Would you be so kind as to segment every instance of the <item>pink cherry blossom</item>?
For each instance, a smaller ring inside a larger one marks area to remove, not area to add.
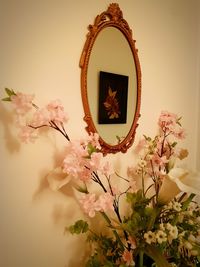
[[[160,116],[159,119],[158,123],[162,130],[163,131],[165,131],[165,133],[170,133],[176,137],[178,139],[184,139],[185,137],[185,132],[181,125],[180,125],[178,116],[176,114],[165,111],[162,111]]]
[[[63,123],[68,121],[68,115],[65,113],[64,108],[61,104],[60,100],[55,100],[51,102],[46,106],[47,111],[48,110],[50,118],[50,120],[55,122],[58,123]]]
[[[176,124],[178,120],[178,116],[176,114],[168,112],[169,111],[162,111],[158,121],[159,126],[162,128],[164,127],[168,129],[172,129]]]
[[[71,141],[67,144],[66,149],[66,155],[63,161],[63,171],[71,175],[75,178],[77,178],[85,182],[90,182],[92,170],[90,164],[88,154],[86,147],[82,146],[79,141]]]
[[[101,147],[99,141],[99,135],[96,133],[90,133],[87,138],[86,141],[86,142],[91,144],[93,146],[97,148],[95,149],[101,149]]]
[[[178,139],[184,139],[186,135],[185,130],[181,128],[177,129],[177,130],[174,134],[174,136]]]
[[[101,169],[101,173],[104,175],[108,177],[109,176],[113,173],[112,166],[111,168],[111,163],[108,161],[104,162],[102,162]]]
[[[82,207],[84,212],[90,216],[88,217],[94,217],[96,212],[100,210],[101,209],[97,207],[96,202],[96,197],[94,193],[89,193],[91,194],[85,194],[79,201]]]
[[[37,137],[37,131],[34,131],[36,130],[28,126],[20,126],[19,129],[20,127],[19,137],[21,140],[21,141],[26,143],[30,142],[34,142]]]
[[[34,97],[33,95],[24,94],[20,92],[19,92],[15,94],[17,95],[12,95],[11,98],[11,102],[13,105],[17,114],[21,115],[25,115],[27,112],[31,110],[32,106],[32,101]]]
[[[49,122],[51,118],[50,117],[49,113],[46,108],[42,108],[37,110],[36,111],[33,115],[32,120],[30,123],[32,126],[36,127],[44,125],[49,125]]]
[[[93,152],[90,159],[89,159],[87,164],[88,168],[90,168],[91,171],[95,171],[107,176],[108,178],[112,173],[113,175],[113,170],[111,166],[110,162],[109,162],[104,158],[102,153],[100,152]]]
[[[92,152],[91,158],[89,162],[91,169],[96,170],[98,170],[100,167],[101,162],[103,157],[102,153],[98,152],[94,152],[93,154]]]
[[[167,164],[169,160],[165,157],[167,156],[163,156],[161,157],[156,154],[155,153],[152,157],[152,160],[153,164],[157,165],[158,166],[162,167],[166,165],[166,162]]]
[[[99,197],[97,203],[96,201],[96,206],[97,206],[99,210],[106,212],[109,211],[113,211],[113,204],[114,198],[111,194],[107,192],[108,193],[101,194]]]
[[[91,170],[86,167],[86,159],[85,159],[81,157],[77,157],[76,154],[71,154],[66,156],[63,162],[63,172],[71,175],[75,178],[79,178],[81,180],[85,182],[89,181],[91,177]]]

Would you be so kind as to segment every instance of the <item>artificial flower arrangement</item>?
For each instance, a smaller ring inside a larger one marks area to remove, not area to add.
[[[194,197],[199,193],[200,176],[190,173],[177,165],[177,161],[183,160],[188,154],[187,150],[179,148],[177,141],[184,138],[185,134],[181,124],[181,119],[175,114],[165,111],[161,112],[158,122],[159,130],[157,135],[153,138],[144,135],[135,148],[137,158],[132,166],[128,168],[127,177],[123,177],[113,171],[110,164],[102,154],[97,134],[91,134],[85,139],[78,141],[71,140],[66,131],[64,125],[68,121],[68,117],[59,101],[52,101],[43,108],[39,108],[33,101],[33,96],[25,94],[6,88],[7,97],[2,100],[11,102],[16,113],[17,123],[19,130],[19,136],[25,143],[35,141],[41,128],[53,128],[64,136],[66,140],[66,152],[61,165],[48,175],[48,180],[51,187],[58,190],[72,179],[76,182],[74,188],[80,192],[80,206],[86,217],[86,221],[82,218],[65,229],[73,234],[86,234],[86,240],[90,246],[90,252],[85,263],[85,267],[114,267],[137,266],[141,267],[194,266],[200,266],[200,208]],[[94,218],[99,215],[98,220],[102,219],[105,223],[101,232],[94,229],[89,218]],[[117,186],[116,178],[123,182],[122,188]],[[99,192],[93,191],[95,183],[99,188]]]

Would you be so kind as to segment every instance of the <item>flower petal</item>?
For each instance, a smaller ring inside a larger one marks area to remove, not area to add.
[[[198,173],[189,172],[181,168],[176,167],[171,170],[170,171],[168,174],[169,178],[176,183],[180,190],[184,192],[198,194],[196,195],[200,195],[200,174]]]

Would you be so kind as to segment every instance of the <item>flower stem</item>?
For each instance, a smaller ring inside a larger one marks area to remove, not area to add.
[[[139,256],[139,267],[143,267],[143,258],[144,252],[141,250],[140,249]]]
[[[142,168],[142,192],[143,198],[145,196],[145,192],[144,183],[144,173]]]
[[[124,250],[124,246],[116,230],[114,229],[112,229],[114,236],[115,234],[116,239],[119,243],[120,247],[122,250],[123,252]],[[106,214],[105,212],[100,212],[104,218],[111,228],[112,228],[111,220],[109,218]]]

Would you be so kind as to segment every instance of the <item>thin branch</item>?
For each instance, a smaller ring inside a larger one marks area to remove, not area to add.
[[[121,176],[116,172],[114,173],[120,178],[128,182],[129,182],[129,180]]]

